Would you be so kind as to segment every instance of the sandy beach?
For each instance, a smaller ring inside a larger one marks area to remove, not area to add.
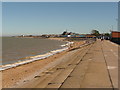
[[[54,40],[63,41],[67,38],[49,38],[47,39]]]
[[[60,53],[58,53],[45,59],[40,60],[32,62],[28,64],[23,65],[6,70],[0,72],[2,72],[2,88],[8,88],[15,87],[19,84],[21,84],[27,82],[32,79],[36,77],[37,75],[46,70],[55,66],[61,62],[63,62],[58,59],[61,58],[63,56],[65,56],[68,52],[69,51],[74,48],[76,48],[85,43],[85,41],[74,41],[74,43],[70,49],[69,47],[69,50],[64,51]],[[66,38],[50,38],[48,39],[55,40],[63,40]]]

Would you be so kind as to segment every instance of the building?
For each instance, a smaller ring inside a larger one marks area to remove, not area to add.
[[[120,31],[112,31],[111,34],[112,38],[120,38]]]
[[[111,31],[111,41],[116,43],[120,44],[120,31]]]

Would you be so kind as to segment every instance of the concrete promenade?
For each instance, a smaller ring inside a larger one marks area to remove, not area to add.
[[[27,83],[23,83],[25,84],[19,87],[24,88],[111,88],[113,90],[112,88],[116,88],[118,87],[118,45],[106,40],[102,41],[98,40],[96,42],[90,45],[68,52],[69,53],[64,56],[60,58],[64,61],[58,65],[45,71],[34,78],[34,79]],[[73,53],[75,54],[71,54],[71,52]]]

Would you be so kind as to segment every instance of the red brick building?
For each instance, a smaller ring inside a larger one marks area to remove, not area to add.
[[[111,34],[112,38],[120,38],[120,32],[118,31],[112,31]]]

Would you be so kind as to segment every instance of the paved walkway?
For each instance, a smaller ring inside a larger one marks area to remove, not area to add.
[[[95,43],[76,50],[70,51],[75,53],[73,54],[75,55],[70,55],[69,58],[62,58],[64,61],[55,67],[44,72],[37,77],[33,80],[23,85],[22,88],[117,88],[118,86],[118,49],[118,45],[115,44],[110,42],[111,41],[103,41],[97,40]]]
[[[118,45],[114,44],[109,41],[102,41],[102,42],[98,40],[90,49],[85,55],[82,59],[82,60],[71,74],[71,77],[66,79],[66,80],[61,87],[63,87],[61,88],[67,87],[87,88],[117,88],[118,86]],[[75,83],[72,83],[73,82]]]
[[[119,56],[118,51],[118,45],[109,41],[105,41],[103,42],[102,43],[102,47],[104,56],[108,70],[111,82],[114,88],[118,88],[118,54]]]

